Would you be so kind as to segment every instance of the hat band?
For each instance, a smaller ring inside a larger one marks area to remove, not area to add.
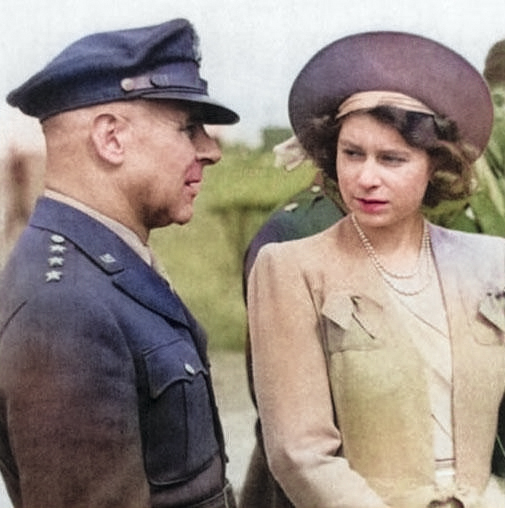
[[[408,111],[422,113],[435,116],[435,112],[420,101],[404,94],[395,92],[383,91],[366,91],[364,92],[358,92],[350,96],[342,102],[338,109],[336,117],[338,119],[352,112],[360,110],[371,109],[380,106],[389,106]]]
[[[168,89],[193,90],[198,93],[207,95],[207,85],[206,81],[201,79],[198,75],[193,73],[187,68],[184,73],[179,75],[176,72],[171,74],[167,73],[163,74],[147,75],[123,78],[120,83],[122,90],[127,93],[141,90],[158,89]]]

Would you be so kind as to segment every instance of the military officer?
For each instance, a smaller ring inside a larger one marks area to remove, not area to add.
[[[224,442],[210,379],[205,333],[163,277],[157,273],[147,241],[151,229],[191,220],[194,200],[200,189],[205,166],[216,163],[222,155],[216,141],[208,136],[203,124],[232,124],[239,120],[236,113],[212,99],[199,72],[200,58],[197,35],[188,20],[176,19],[154,26],[88,35],[66,48],[49,64],[8,96],[8,103],[41,120],[47,147],[46,188],[5,268],[0,283],[0,468],[14,507],[34,508],[83,507],[179,507],[224,508],[236,504],[225,474]]]

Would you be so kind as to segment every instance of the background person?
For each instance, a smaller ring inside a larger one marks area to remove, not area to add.
[[[490,49],[485,60],[484,76],[490,88],[493,105],[494,117],[493,128],[489,142],[482,156],[475,162],[476,176],[476,189],[469,197],[462,200],[452,202],[445,202],[433,210],[429,211],[431,220],[442,226],[465,231],[485,233],[500,236],[505,236],[505,41],[497,41]]]
[[[268,245],[260,251],[249,280],[249,306],[254,384],[267,454],[272,472],[293,506],[504,506],[505,494],[490,471],[498,410],[504,388],[503,307],[500,303],[505,281],[503,240],[482,235],[468,235],[429,225],[420,210],[448,198],[464,198],[471,190],[470,164],[486,146],[492,122],[492,107],[485,82],[469,64],[452,51],[432,41],[407,34],[377,33],[363,34],[337,41],[316,54],[298,76],[290,94],[290,115],[293,128],[307,152],[329,175],[337,179],[342,197],[351,214],[323,233],[301,240]]]
[[[225,477],[225,458],[223,438],[211,383],[204,332],[164,278],[158,274],[147,243],[151,229],[191,220],[194,201],[201,187],[204,167],[221,159],[218,143],[207,135],[203,123],[230,124],[239,120],[237,115],[208,96],[207,84],[199,75],[200,56],[197,36],[189,21],[178,19],[154,26],[90,35],[69,46],[42,70],[9,95],[8,103],[41,120],[47,147],[47,166],[44,195],[39,201],[1,276],[0,291],[0,466],[13,506],[29,508],[88,507],[233,507],[233,495]]]

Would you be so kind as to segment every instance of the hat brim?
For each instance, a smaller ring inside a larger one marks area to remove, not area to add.
[[[140,93],[139,98],[150,100],[178,100],[197,104],[201,106],[203,115],[202,119],[205,124],[214,125],[230,125],[239,122],[240,118],[238,114],[206,95],[173,91],[161,90]]]
[[[299,133],[315,117],[336,112],[341,102],[354,93],[375,90],[399,92],[420,100],[438,114],[454,121],[463,140],[475,148],[480,154],[487,144],[491,132],[493,117],[493,107],[486,82],[474,67],[457,53],[435,41],[416,35],[399,32],[368,32],[349,36],[331,43],[315,54],[303,68],[295,80],[289,95],[289,117],[295,133]]]
[[[40,92],[35,99],[29,94],[24,92],[24,85],[8,94],[7,102],[13,106],[17,106],[26,114],[38,117],[42,121],[50,117],[63,112],[115,101],[123,101],[139,99],[154,100],[178,100],[201,105],[204,123],[211,125],[229,125],[237,123],[240,119],[237,113],[204,94],[183,92],[175,90],[151,89],[132,93],[127,96],[113,93],[95,97],[74,98],[68,105],[64,106],[59,102],[52,110],[48,105],[52,102],[48,100],[41,102],[40,97],[44,95]],[[18,97],[24,97],[23,103],[19,102]]]

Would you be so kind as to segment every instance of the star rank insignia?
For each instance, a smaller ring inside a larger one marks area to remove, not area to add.
[[[64,245],[56,244],[52,245],[50,245],[49,249],[51,253],[60,254],[64,254],[67,249]]]
[[[56,270],[52,270],[47,272],[46,272],[45,276],[46,278],[46,282],[57,282],[61,280],[62,276],[63,275],[61,271]]]
[[[53,256],[48,258],[48,263],[50,267],[59,267],[63,266],[64,262],[64,258],[61,256]]]

